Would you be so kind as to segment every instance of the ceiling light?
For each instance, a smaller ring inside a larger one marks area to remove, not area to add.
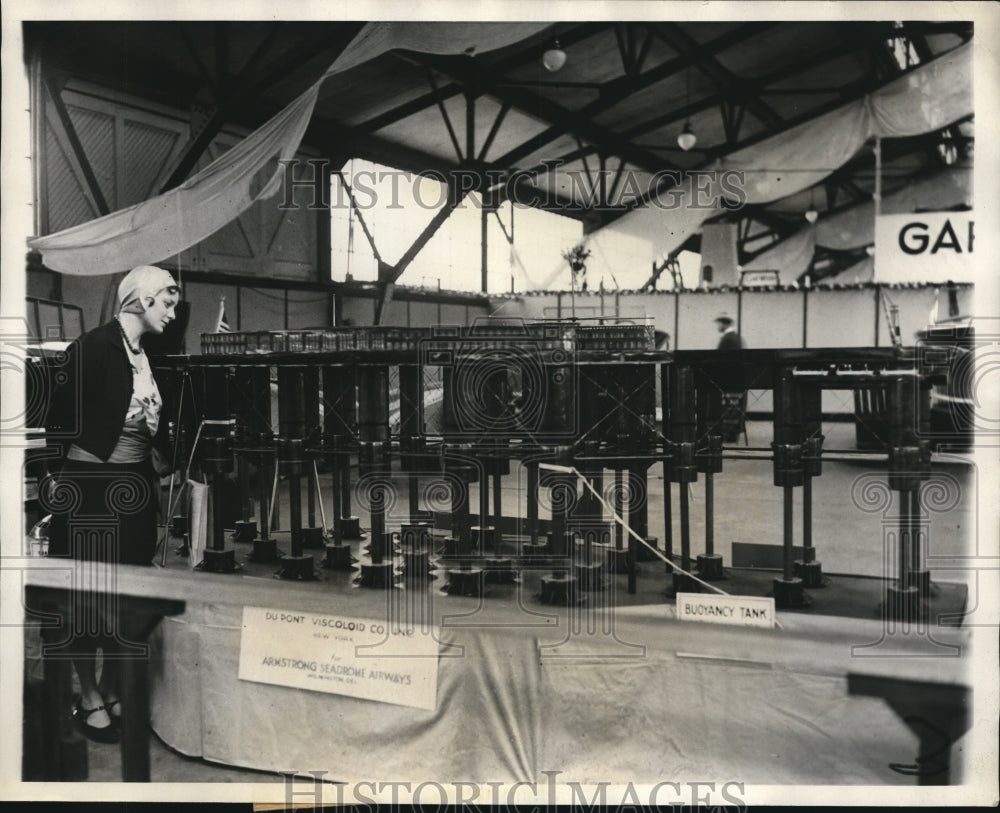
[[[567,59],[567,54],[561,47],[557,38],[552,47],[546,50],[543,55],[542,60],[544,66],[550,73],[558,72],[564,65]]]
[[[815,186],[810,189],[810,203],[809,207],[804,214],[805,219],[811,224],[813,224],[817,221],[819,213],[818,212],[815,205]]]
[[[697,141],[697,137],[692,128],[690,121],[687,121],[682,131],[677,138],[677,142],[680,148],[685,151],[688,151],[694,147]]]
[[[697,137],[693,131],[689,118],[688,118],[682,131],[677,138],[677,143],[682,150],[688,151],[694,147],[697,141]],[[689,66],[686,76],[686,107],[690,109],[691,85],[691,70]]]

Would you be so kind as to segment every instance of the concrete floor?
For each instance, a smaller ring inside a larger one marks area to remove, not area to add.
[[[877,503],[886,479],[884,462],[857,458],[850,460],[824,460],[822,476],[813,481],[813,541],[824,572],[894,578],[895,558],[885,535],[896,528],[896,497],[885,506]],[[941,461],[934,468],[933,486],[924,486],[931,509],[926,518],[929,563],[936,580],[970,584],[969,605],[975,607],[974,574],[964,560],[975,551],[976,468],[955,458]],[[715,477],[715,551],[723,555],[727,567],[732,564],[732,542],[782,543],[782,489],[772,486],[772,465],[769,460],[725,459],[723,472]],[[276,774],[233,769],[178,755],[153,737],[151,745],[152,781],[175,782],[282,782],[285,778]],[[658,463],[648,471],[649,534],[658,537],[662,548],[665,535],[662,467]],[[116,781],[120,775],[120,757],[117,746],[89,744],[90,776],[91,781]],[[704,550],[704,476],[690,487],[692,556]],[[519,465],[503,480],[502,501],[505,516],[524,515],[524,477]],[[827,433],[825,450],[854,448],[853,424],[833,424],[823,427]],[[405,479],[397,476],[395,507],[388,512],[387,527],[392,531],[409,518]],[[767,447],[771,434],[770,423],[748,424],[748,447]],[[674,552],[679,550],[680,541],[677,484],[672,485],[673,502]],[[795,544],[801,544],[801,488],[795,488]],[[329,477],[321,475],[321,488],[329,516],[330,496]],[[351,505],[365,527],[368,523],[356,496]],[[474,512],[478,506],[477,487],[473,483],[469,499]],[[282,519],[287,520],[287,493],[279,508]],[[611,472],[605,473],[605,490],[612,484]],[[544,519],[548,514],[543,496],[540,513]]]

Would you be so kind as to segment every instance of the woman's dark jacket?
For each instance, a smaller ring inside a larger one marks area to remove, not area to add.
[[[110,457],[122,432],[133,391],[133,374],[117,321],[113,320],[82,335],[68,347],[66,364],[61,365],[53,383],[51,404],[46,421],[46,436],[49,443],[61,446],[63,459],[73,443],[104,461]],[[168,444],[167,421],[161,418],[154,445],[166,453]]]

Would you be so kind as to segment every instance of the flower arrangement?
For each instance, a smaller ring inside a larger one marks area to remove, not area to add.
[[[562,252],[562,257],[569,263],[572,270],[575,274],[586,270],[585,260],[590,256],[591,252],[581,243],[573,246],[572,248]]]
[[[572,272],[573,288],[578,288],[582,291],[587,291],[586,270],[586,260],[591,254],[590,250],[586,249],[582,243],[573,246],[572,248],[562,252],[562,256],[569,264]]]

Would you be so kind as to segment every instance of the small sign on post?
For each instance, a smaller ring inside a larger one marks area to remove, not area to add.
[[[678,620],[772,628],[775,626],[775,603],[773,597],[762,597],[697,593],[676,593],[676,612]]]

